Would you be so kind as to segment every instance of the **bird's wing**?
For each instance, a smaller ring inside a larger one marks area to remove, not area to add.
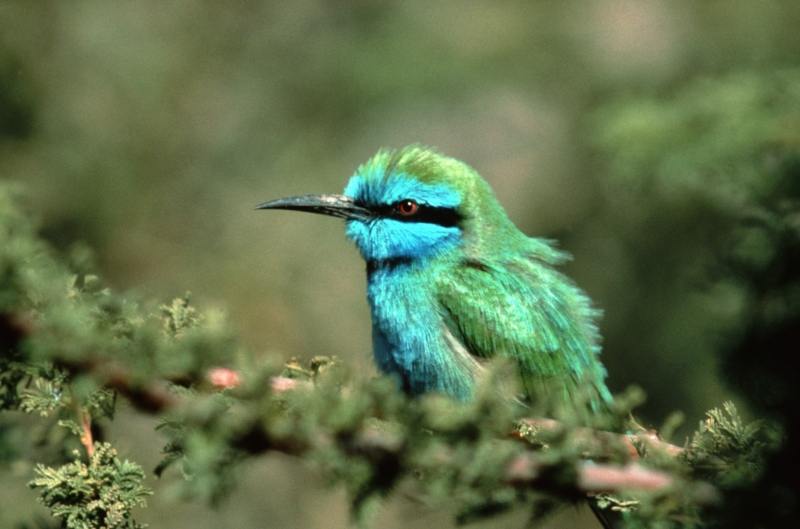
[[[597,357],[600,349],[598,331],[594,322],[600,312],[591,308],[589,299],[570,280],[540,260],[511,257],[501,261],[464,260],[436,277],[436,289],[443,318],[449,329],[473,355],[489,359],[500,354],[516,360],[527,393],[532,397],[542,389],[548,392],[555,386],[563,389],[559,393],[568,393],[578,384],[588,380],[605,401],[610,397],[603,381],[605,372]]]

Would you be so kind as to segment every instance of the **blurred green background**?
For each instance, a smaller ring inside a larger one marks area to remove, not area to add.
[[[738,341],[755,297],[749,277],[766,268],[781,248],[763,218],[780,216],[782,200],[797,185],[800,130],[800,4],[794,0],[705,2],[644,0],[564,1],[417,0],[395,1],[254,0],[0,1],[0,177],[23,183],[28,209],[39,219],[43,234],[59,249],[94,248],[98,270],[114,287],[166,300],[190,290],[197,305],[223,307],[253,351],[291,356],[338,355],[361,377],[373,374],[363,263],[337,221],[313,215],[252,211],[254,204],[287,195],[340,192],[350,175],[380,147],[398,148],[416,141],[471,164],[487,179],[517,226],[529,235],[556,238],[576,259],[564,269],[603,309],[604,360],[613,392],[637,383],[649,394],[640,416],[656,427],[675,409],[687,414],[681,436],[693,430],[705,411],[736,395],[720,375],[720,353]],[[313,473],[284,457],[267,457],[249,470],[232,500],[215,511],[199,505],[174,505],[158,493],[138,516],[153,527],[336,527],[349,525],[342,491],[325,491]],[[123,456],[153,468],[162,442],[148,417],[124,412],[108,431]],[[0,527],[32,519],[34,493],[23,488],[31,469],[23,464],[2,471]],[[378,513],[379,526],[430,527],[453,524],[446,509],[432,510],[401,494]],[[577,523],[568,515],[554,525]],[[523,518],[502,520],[521,527]]]

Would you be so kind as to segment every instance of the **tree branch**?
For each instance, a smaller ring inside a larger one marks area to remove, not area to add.
[[[87,409],[79,405],[78,413],[82,432],[80,440],[86,450],[90,462],[95,451],[94,450],[93,435],[91,431],[91,415]]]
[[[580,446],[587,458],[601,458],[609,456],[609,448],[615,446],[626,446],[629,457],[636,458],[645,453],[661,453],[675,458],[684,452],[684,448],[668,443],[659,438],[658,432],[654,429],[644,430],[635,434],[620,434],[587,428],[578,428],[570,432],[571,440]],[[566,426],[556,420],[544,418],[527,418],[520,421],[531,427],[534,437],[542,435],[562,435],[566,430]]]
[[[675,457],[683,452],[683,448],[665,442],[659,439],[655,430],[634,434],[618,434],[586,428],[579,428],[569,432],[571,442],[579,446],[584,457],[600,460],[619,455],[619,446],[626,446],[628,462],[623,465],[580,463],[576,466],[577,476],[574,485],[574,493],[632,490],[656,491],[666,489],[674,483],[674,478],[665,472],[644,468],[633,460],[639,458],[644,446],[647,451],[660,452]],[[375,429],[368,429],[351,436],[331,436],[321,432],[312,442],[290,436],[278,439],[271,435],[260,422],[255,422],[249,430],[238,435],[231,445],[250,454],[273,451],[300,456],[314,449],[338,442],[345,453],[363,457],[386,468],[400,470],[408,448],[400,437]],[[166,381],[144,385],[135,384],[133,378],[123,369],[109,361],[80,366],[94,373],[107,385],[129,398],[135,407],[149,413],[160,413],[176,406],[180,400],[168,390]],[[517,486],[546,487],[550,483],[548,473],[554,466],[534,452],[516,457],[509,463],[504,475],[505,484]],[[562,435],[568,428],[557,420],[543,418],[527,418],[522,421],[533,429],[533,435]],[[271,390],[277,394],[302,388],[312,389],[313,383],[284,377],[271,377]],[[216,387],[234,387],[240,384],[239,376],[231,376],[232,371],[219,369],[209,372],[209,381]],[[442,451],[442,460],[447,461],[448,455]]]

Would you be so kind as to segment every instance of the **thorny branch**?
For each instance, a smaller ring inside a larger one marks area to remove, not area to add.
[[[86,451],[90,461],[94,453],[94,446],[93,437],[91,429],[91,416],[88,410],[81,407],[78,411],[80,425],[82,433],[80,437],[80,440]]]
[[[661,441],[655,431],[627,435],[581,428],[571,432],[572,440],[583,448],[585,457],[601,459],[610,445],[622,443],[628,447],[629,461],[623,466],[606,464],[578,463],[576,486],[579,492],[598,492],[628,490],[658,491],[671,487],[674,479],[667,473],[642,467],[637,461],[639,454],[636,446],[646,446],[648,451],[657,451],[673,456],[681,455],[683,448]],[[149,413],[160,413],[179,405],[179,399],[169,391],[167,381],[139,386],[123,368],[108,362],[85,365],[109,386],[129,398],[135,407]],[[401,459],[406,449],[401,439],[384,432],[367,430],[347,440],[332,439],[320,434],[317,444],[336,442],[346,443],[345,452],[383,461],[387,458]],[[305,441],[295,443],[288,439],[275,440],[259,425],[254,425],[251,430],[240,435],[236,447],[252,454],[273,450],[299,456],[313,448]],[[548,463],[534,453],[520,456],[510,462],[504,476],[507,484],[536,486],[547,473]],[[217,389],[237,386],[241,382],[237,372],[217,367],[208,373],[207,380]],[[283,377],[271,377],[271,390],[277,394],[314,386],[311,382]],[[555,434],[564,431],[566,427],[558,421],[542,418],[530,418],[523,421],[539,433]]]
[[[586,456],[592,458],[600,456],[607,452],[607,447],[616,443],[623,443],[628,449],[629,457],[634,458],[639,457],[640,453],[649,451],[661,453],[674,457],[678,456],[684,452],[684,448],[668,443],[659,438],[658,432],[653,429],[646,430],[632,434],[620,434],[587,428],[578,428],[571,432],[572,440],[582,447]],[[537,433],[558,433],[564,431],[565,426],[556,420],[544,418],[526,418],[521,421],[529,426]]]

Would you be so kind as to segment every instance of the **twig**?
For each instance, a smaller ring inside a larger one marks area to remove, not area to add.
[[[646,469],[635,463],[630,463],[622,467],[606,465],[595,465],[583,462],[579,467],[578,487],[587,492],[598,492],[616,490],[632,490],[656,491],[668,488],[674,481],[671,476],[661,471]]]
[[[277,376],[270,379],[272,391],[276,393],[282,393],[293,390],[302,388],[305,389],[309,389],[313,387],[312,383],[308,381],[305,381],[284,377]]]
[[[67,369],[73,372],[93,373],[100,383],[117,391],[128,399],[135,408],[150,413],[159,413],[178,404],[177,398],[169,390],[169,382],[164,380],[143,384],[139,384],[129,372],[115,362],[104,360],[93,360],[74,364],[63,364]]]
[[[655,430],[648,430],[632,434],[620,434],[587,428],[579,428],[570,432],[571,440],[580,446],[587,458],[601,458],[608,455],[610,449],[615,446],[625,446],[629,457],[637,458],[644,452],[660,452],[674,458],[684,452],[684,448],[662,441]],[[557,435],[566,431],[566,426],[556,420],[544,418],[527,418],[520,421],[533,428],[534,436],[545,435]]]
[[[578,464],[576,486],[581,492],[602,492],[626,490],[637,490],[656,491],[665,489],[673,484],[673,478],[668,474],[660,471],[644,468],[637,463],[629,463],[625,466],[597,464],[585,462]],[[509,465],[504,476],[507,482],[515,485],[528,484],[533,484],[544,476],[550,467],[534,454],[527,454],[516,457]]]
[[[89,460],[91,460],[94,453],[93,438],[91,430],[91,415],[87,409],[83,407],[79,407],[78,413],[82,432],[80,438],[80,440],[86,450]]]

